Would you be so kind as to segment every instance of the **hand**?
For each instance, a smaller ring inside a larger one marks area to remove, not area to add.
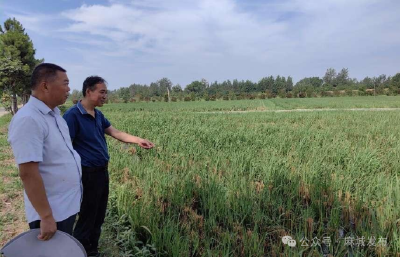
[[[53,216],[51,215],[47,217],[42,219],[40,223],[40,234],[38,235],[38,239],[42,241],[46,241],[51,239],[55,233],[56,233],[57,229],[56,223]]]
[[[138,143],[139,146],[145,149],[150,149],[154,147],[154,144],[146,139],[141,139]]]

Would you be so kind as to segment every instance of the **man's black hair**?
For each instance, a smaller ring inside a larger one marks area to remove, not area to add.
[[[48,80],[53,77],[56,76],[57,71],[66,72],[66,70],[59,66],[51,63],[42,63],[38,65],[37,65],[34,70],[31,77],[31,89],[34,90],[40,82],[44,80]]]
[[[89,76],[91,77],[87,77],[83,83],[82,93],[85,98],[86,94],[86,90],[89,89],[90,91],[94,91],[96,88],[96,84],[104,83],[105,84],[107,83],[106,80],[98,76]]]

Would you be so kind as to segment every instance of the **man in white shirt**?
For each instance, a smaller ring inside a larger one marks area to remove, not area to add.
[[[49,240],[53,236],[57,229],[71,234],[76,215],[79,211],[82,193],[81,178],[81,159],[72,146],[68,127],[65,121],[60,115],[60,111],[57,106],[65,103],[70,89],[66,70],[54,64],[42,63],[35,68],[32,75],[31,84],[32,94],[28,102],[13,118],[9,127],[8,140],[12,147],[16,163],[19,165],[19,174],[25,189],[24,194],[26,217],[31,229],[40,228],[39,240]]]

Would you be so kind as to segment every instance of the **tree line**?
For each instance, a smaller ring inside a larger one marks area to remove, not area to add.
[[[271,76],[265,77],[256,82],[248,80],[227,80],[220,83],[216,81],[210,84],[206,79],[194,81],[183,88],[178,84],[174,85],[169,78],[163,78],[149,85],[133,84],[128,87],[123,87],[109,92],[109,102],[115,102],[154,101],[187,101],[204,100],[208,101],[219,100],[261,99],[278,97],[283,98],[324,97],[335,96],[353,96],[376,95],[396,95],[400,94],[400,72],[392,77],[383,74],[376,77],[366,77],[360,81],[349,77],[349,70],[345,67],[338,72],[333,68],[328,68],[323,77],[307,77],[300,80],[294,86],[292,77],[278,76]],[[72,92],[71,99],[76,101],[81,97],[81,93],[77,89]]]

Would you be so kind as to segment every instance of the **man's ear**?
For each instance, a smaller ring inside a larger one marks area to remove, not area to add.
[[[45,81],[41,81],[37,87],[37,91],[38,90],[43,92],[48,91],[48,83]]]

